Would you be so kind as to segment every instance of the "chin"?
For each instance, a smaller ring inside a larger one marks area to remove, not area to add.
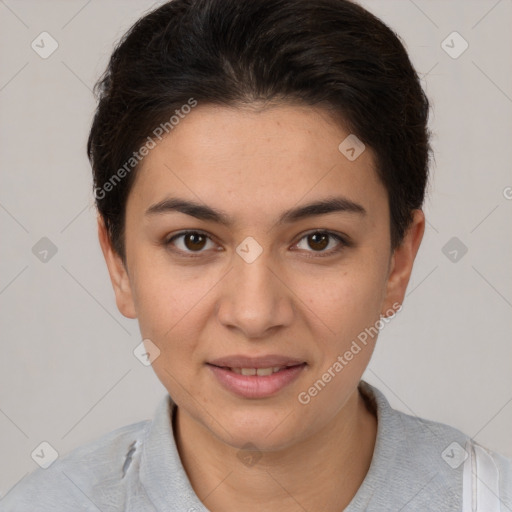
[[[215,433],[222,441],[236,449],[244,449],[249,443],[261,451],[275,451],[284,449],[298,440],[304,432],[304,420],[299,421],[294,413],[290,413],[290,409],[283,407],[267,407],[259,404],[246,407],[240,407],[233,410],[223,406],[223,416],[218,418],[219,423],[215,425]]]

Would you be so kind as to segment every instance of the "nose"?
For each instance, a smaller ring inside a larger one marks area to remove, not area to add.
[[[272,262],[264,250],[261,255],[253,261],[249,263],[237,254],[234,255],[233,266],[224,280],[217,308],[217,316],[222,325],[231,329],[239,330],[245,338],[254,340],[258,339],[263,340],[276,330],[290,325],[293,319],[294,310],[293,303],[293,294],[289,286],[287,286],[283,275]]]

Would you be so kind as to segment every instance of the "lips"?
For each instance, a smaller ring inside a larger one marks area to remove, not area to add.
[[[220,367],[231,368],[267,368],[293,366],[304,363],[305,361],[281,355],[270,355],[254,357],[239,355],[235,355],[216,359],[208,362],[209,364]]]
[[[226,389],[238,396],[246,398],[265,398],[276,394],[292,382],[300,375],[307,365],[304,361],[280,355],[268,355],[260,357],[230,356],[213,360],[207,364],[219,383]]]

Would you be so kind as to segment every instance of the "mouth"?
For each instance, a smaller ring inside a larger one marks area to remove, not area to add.
[[[289,368],[293,368],[294,365],[289,366],[271,366],[268,368],[229,368],[223,367],[239,375],[256,375],[259,377],[263,377],[285,370]]]
[[[278,356],[270,356],[262,358],[256,358],[236,357],[213,361],[206,364],[223,388],[240,397],[247,398],[265,398],[273,396],[293,382],[306,369],[306,362]]]
[[[215,365],[211,365],[222,369],[227,370],[240,375],[249,376],[257,376],[259,377],[268,376],[300,365],[289,364],[291,365],[279,366],[275,366],[260,368],[261,367],[256,368],[228,367]]]
[[[306,363],[305,361],[287,356],[274,354],[265,355],[254,357],[253,356],[237,355],[227,356],[208,361],[208,364],[219,367],[241,369],[264,369],[275,368],[279,369]]]

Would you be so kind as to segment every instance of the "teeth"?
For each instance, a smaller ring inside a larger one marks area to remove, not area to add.
[[[273,368],[259,368],[258,370],[257,368],[256,374],[259,376],[267,376],[272,374],[273,372]]]
[[[256,376],[254,375],[263,376],[268,376],[281,370],[282,367],[278,366],[274,367],[262,368],[255,369],[257,368],[231,368],[229,369],[235,373],[247,376]]]

